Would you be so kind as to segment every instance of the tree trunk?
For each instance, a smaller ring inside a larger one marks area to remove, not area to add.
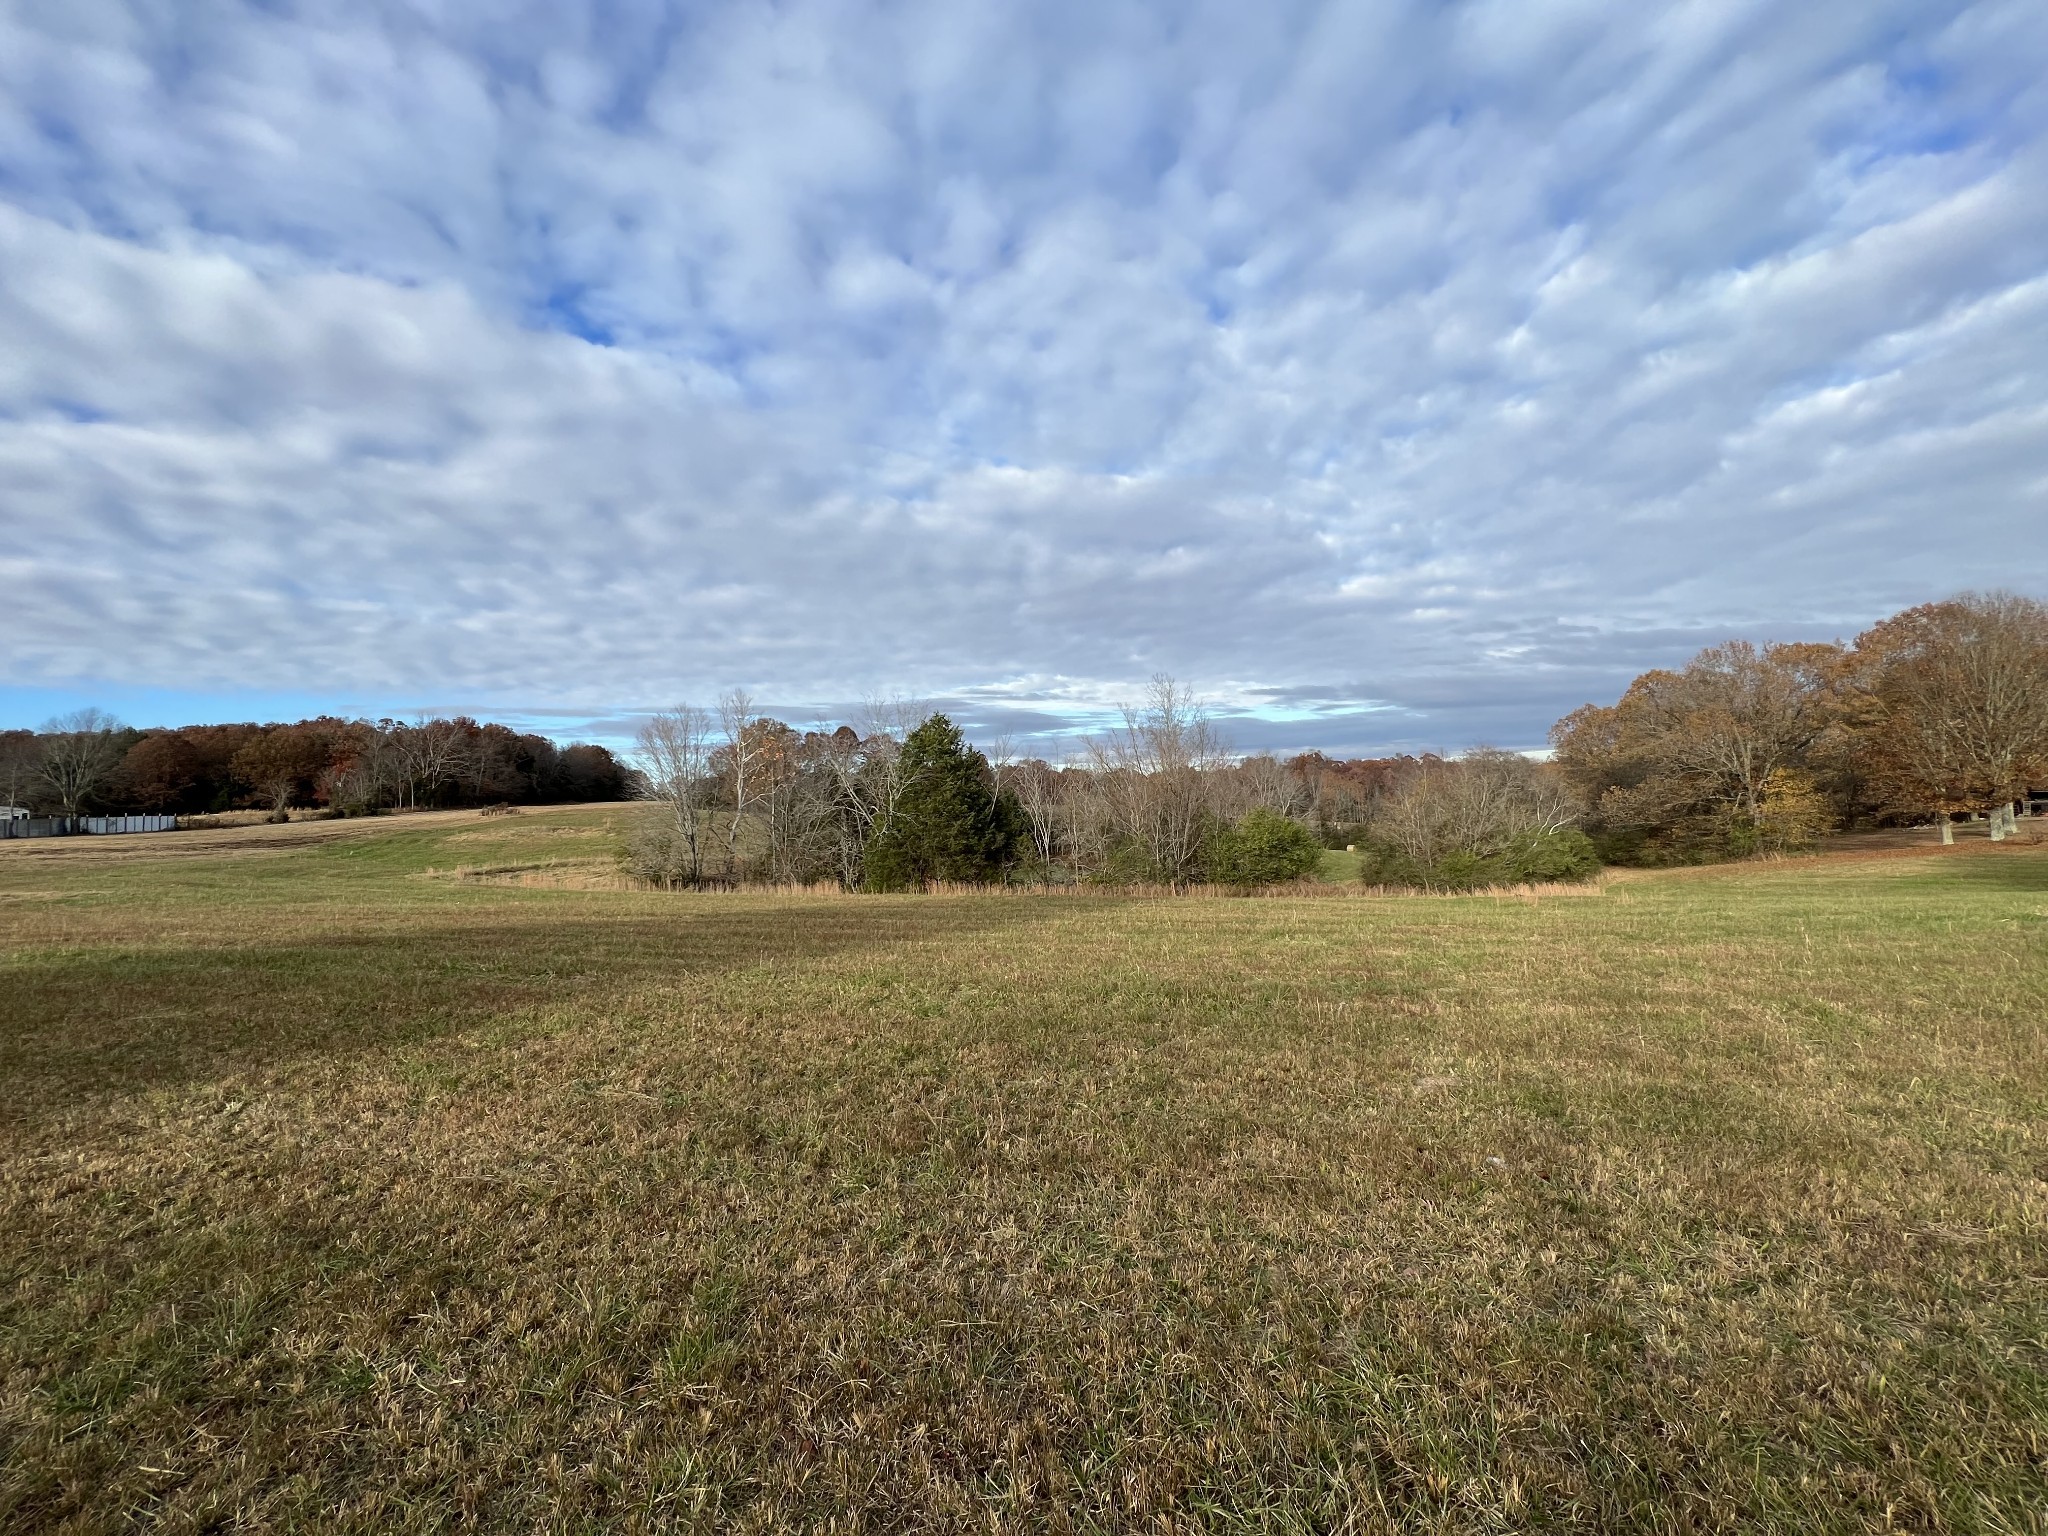
[[[1953,822],[1945,812],[1940,821],[1941,842],[1943,846],[1952,846],[1955,840]]]

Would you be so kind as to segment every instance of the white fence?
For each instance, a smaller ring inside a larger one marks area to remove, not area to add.
[[[75,835],[102,835],[167,831],[176,829],[176,815],[124,815],[120,816],[38,817],[0,819],[0,839],[28,838]]]

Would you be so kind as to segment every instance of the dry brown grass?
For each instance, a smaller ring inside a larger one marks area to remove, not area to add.
[[[426,871],[604,859],[617,834],[596,811],[446,825],[411,818],[313,843],[242,842],[132,857],[78,843],[0,866],[0,1526],[12,1530],[1698,1530],[2043,1530],[2048,1418],[2047,1150],[2048,858],[2024,848],[1627,878],[1583,899],[1184,900],[701,896],[489,885]]]

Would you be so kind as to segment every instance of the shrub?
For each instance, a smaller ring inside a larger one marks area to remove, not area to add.
[[[1144,845],[1133,838],[1119,837],[1109,841],[1089,879],[1090,883],[1112,886],[1124,886],[1172,883],[1172,873],[1161,868]]]
[[[1462,891],[1521,882],[1529,877],[1518,874],[1511,860],[1503,853],[1488,855],[1469,849],[1452,849],[1425,863],[1405,852],[1387,838],[1374,837],[1359,845],[1361,878],[1368,884],[1444,892]]]
[[[669,889],[680,888],[692,883],[688,847],[674,826],[664,819],[649,818],[631,827],[621,862],[626,873],[639,880]]]
[[[1758,852],[1795,852],[1812,848],[1835,827],[1837,818],[1827,798],[1807,774],[1779,768],[1767,777],[1754,835]]]
[[[1245,888],[1282,883],[1309,875],[1318,865],[1321,851],[1315,838],[1303,825],[1273,810],[1261,808],[1250,811],[1234,825],[1213,827],[1203,846],[1204,874],[1213,882]]]
[[[1365,834],[1357,843],[1361,880],[1370,885],[1428,888],[1432,885],[1428,870],[1405,852],[1390,838],[1375,834]]]
[[[1638,825],[1599,825],[1590,833],[1590,840],[1596,857],[1602,865],[1638,866],[1651,867],[1659,863],[1659,850],[1651,844],[1648,829]]]
[[[1416,775],[1382,801],[1368,835],[1359,842],[1361,876],[1366,883],[1436,890],[1465,890],[1494,885],[1586,879],[1600,868],[1600,857],[1590,839],[1574,825],[1570,799],[1551,769],[1512,754],[1482,751]]]
[[[1510,845],[1507,854],[1509,868],[1518,880],[1533,882],[1571,882],[1589,878],[1601,869],[1601,860],[1590,838],[1576,827],[1554,829],[1534,829],[1518,835]]]

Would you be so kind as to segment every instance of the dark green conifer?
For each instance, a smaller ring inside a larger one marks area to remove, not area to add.
[[[1023,817],[1013,796],[997,790],[985,756],[965,744],[959,731],[944,714],[934,714],[908,736],[898,765],[902,785],[890,818],[869,843],[866,853],[866,885],[873,890],[902,890],[934,881],[983,882],[998,879],[1014,861],[1023,835]]]

